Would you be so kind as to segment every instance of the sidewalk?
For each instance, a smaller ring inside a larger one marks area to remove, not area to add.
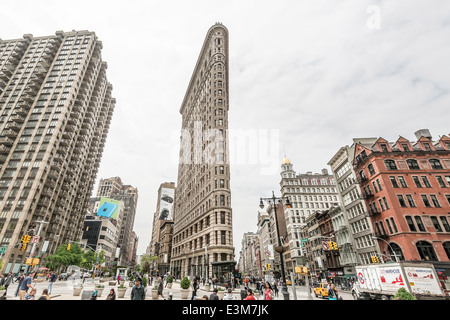
[[[52,300],[81,300],[82,296],[82,292],[79,296],[73,296],[73,284],[69,281],[56,281],[53,285],[52,291],[50,295]],[[115,290],[117,300],[130,300],[131,296],[132,287],[130,287],[127,280],[124,284],[127,289],[124,298],[117,298],[117,285],[110,286],[108,281],[101,283],[105,286],[101,297],[98,297],[97,300],[105,300],[111,289]],[[173,284],[171,289],[165,287],[163,291],[164,298],[168,299],[170,291],[173,296],[173,300],[181,300],[180,287],[180,282],[176,280]],[[19,300],[19,297],[14,296],[18,284],[14,283],[8,288],[7,300]],[[48,281],[43,281],[45,282],[33,283],[37,290],[36,299],[42,295],[42,291],[48,287]],[[90,279],[85,281],[83,288],[83,291],[94,291],[94,282]],[[197,297],[202,297],[207,294],[208,298],[212,292],[212,287],[209,293],[202,284],[197,292]],[[241,300],[240,291],[245,288],[242,285],[241,288],[236,288],[233,293],[237,300]],[[146,300],[152,300],[151,286],[147,286],[146,291]],[[281,292],[274,300],[283,300]],[[192,289],[191,291],[187,300],[191,300],[192,294]],[[164,300],[161,296],[159,299]]]

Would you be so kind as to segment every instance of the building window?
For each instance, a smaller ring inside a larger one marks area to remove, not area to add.
[[[443,228],[447,231],[445,232],[450,232],[450,226],[448,222],[446,217],[445,216],[441,216],[440,218],[443,226],[445,227]]]
[[[393,217],[390,218],[390,219],[394,229],[395,233],[399,232],[398,231],[395,221]]]
[[[396,188],[400,187],[399,186],[395,177],[391,176],[392,177],[389,177],[393,187]]]
[[[414,207],[416,206],[413,199],[412,195],[406,195],[406,197],[410,207]]]
[[[374,168],[372,164],[370,164],[369,163],[368,168],[370,175],[376,174],[375,173],[375,172]]]
[[[421,258],[423,260],[429,261],[429,260],[433,261],[437,261],[438,260],[432,245],[430,243],[423,241],[421,241],[416,244],[416,247]]]
[[[431,219],[437,233],[438,232],[443,232],[442,228],[441,227],[437,218],[438,217],[432,216]]]
[[[431,207],[431,204],[428,199],[427,195],[421,195],[421,197],[425,206],[427,207]]]
[[[445,188],[446,186],[444,181],[442,177],[440,176],[436,176],[436,178],[439,184],[439,186]]]
[[[383,152],[388,152],[387,145],[385,144],[380,144],[381,150]]]
[[[433,170],[434,169],[443,169],[443,168],[439,160],[437,159],[430,159],[429,162]]]
[[[385,165],[387,170],[397,170],[397,168],[396,164],[394,160],[385,160]]]
[[[422,188],[421,182],[420,181],[418,177],[417,176],[413,176],[413,178],[412,176],[414,183],[415,181],[416,187],[421,188]]]
[[[427,177],[425,176],[421,176],[422,180],[424,183],[425,187],[426,187],[430,188],[431,186],[431,185]]]
[[[422,220],[420,216],[415,216],[416,223],[419,229],[419,231],[425,232],[426,230],[423,224]]]
[[[417,231],[413,221],[411,217],[410,216],[406,216],[405,218],[409,227],[410,231],[414,231],[413,232]]]
[[[411,151],[408,145],[409,144],[402,144],[402,146],[405,152],[406,151]]]
[[[397,197],[399,201],[401,207],[407,207],[406,203],[403,197],[403,195],[397,195]]]
[[[403,188],[407,188],[408,187],[405,180],[403,176],[398,176],[398,179],[400,183]]]
[[[419,170],[420,168],[417,161],[413,159],[410,159],[406,160],[406,162],[410,170]]]
[[[430,197],[432,201],[434,206],[437,207],[441,207],[439,202],[436,196],[437,195],[430,195]]]

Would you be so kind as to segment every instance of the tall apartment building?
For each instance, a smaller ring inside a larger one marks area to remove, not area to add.
[[[302,229],[306,224],[306,218],[318,211],[326,211],[334,205],[339,205],[340,202],[337,191],[334,177],[328,173],[328,169],[323,169],[321,173],[317,173],[307,172],[303,174],[297,174],[294,170],[293,165],[287,157],[282,161],[281,170],[281,179],[280,183],[282,198],[289,197],[291,204],[291,208],[284,207],[285,218],[285,222],[287,229],[290,252],[290,258],[285,260],[288,272],[293,272],[297,262],[301,257],[305,257],[304,248],[301,241],[302,237]]]
[[[342,206],[341,206],[339,227],[335,226],[336,232],[336,240],[338,244],[341,257],[341,264],[352,268],[352,274],[355,274],[354,265],[371,263],[371,256],[380,256],[380,250],[377,242],[373,240],[374,230],[368,213],[368,209],[360,186],[358,183],[356,173],[353,167],[355,143],[370,147],[378,139],[374,138],[354,138],[352,146],[347,146],[340,148],[338,152],[334,155],[328,163],[335,177]]]
[[[169,271],[169,267],[171,254],[173,231],[173,214],[175,203],[174,204],[176,188],[174,182],[166,182],[161,184],[158,190],[156,211],[154,214],[152,228],[152,234],[151,241],[148,247],[150,256],[158,256],[159,260],[155,262],[155,270],[159,270],[159,274],[163,274]]]
[[[243,234],[241,245],[241,255],[243,264],[242,265],[243,269],[239,271],[244,274],[255,277],[260,276],[260,268],[258,268],[260,265],[259,239],[258,234],[252,232],[248,232]]]
[[[1,271],[18,272],[27,257],[39,255],[43,242],[48,241],[46,254],[53,253],[59,244],[80,240],[88,201],[94,184],[116,99],[111,97],[112,86],[107,80],[106,74],[107,64],[101,58],[102,44],[94,32],[84,31],[63,32],[58,30],[54,36],[35,37],[27,33],[22,39],[0,40],[0,239],[0,245],[8,247],[2,258],[5,262]],[[19,251],[20,238],[26,234],[32,236],[38,233],[40,238],[33,253],[29,245],[25,251]]]
[[[230,183],[230,170],[228,160],[228,138],[227,134],[229,105],[228,92],[228,31],[221,23],[216,23],[208,31],[186,93],[180,109],[182,116],[182,128],[180,158],[174,216],[174,232],[171,267],[172,273],[178,276],[190,275],[192,276],[204,274],[217,277],[221,281],[226,281],[234,270],[234,251],[232,229],[232,217]]]
[[[450,274],[450,138],[445,135],[434,141],[428,129],[415,132],[417,140],[412,141],[400,136],[396,141],[390,142],[380,137],[371,146],[355,143],[355,152],[354,169],[364,195],[372,224],[375,230],[376,240],[381,250],[380,260],[389,261],[403,260],[408,261],[424,261],[434,264],[436,269],[443,270],[444,277]],[[442,279],[442,285],[449,289],[450,285],[447,279]]]
[[[271,274],[269,273],[266,267],[269,263],[273,265],[274,259],[274,247],[276,238],[272,238],[273,231],[273,227],[270,222],[270,218],[267,211],[258,211],[257,230],[258,238],[260,242],[259,246],[261,251],[260,258],[259,275],[265,275],[265,281],[272,281],[273,279],[267,277]]]
[[[136,258],[132,255],[135,238],[133,236],[133,231],[137,205],[138,197],[138,189],[130,185],[124,185],[119,177],[112,177],[110,178],[100,180],[97,192],[97,201],[100,201],[100,197],[105,197],[120,201],[123,206],[123,210],[118,217],[118,224],[117,229],[119,234],[118,236],[117,245],[120,249],[118,265],[126,266],[131,265]]]

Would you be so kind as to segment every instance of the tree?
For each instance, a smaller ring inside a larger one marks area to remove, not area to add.
[[[394,297],[395,300],[416,300],[415,296],[410,293],[404,288],[399,288],[397,292]]]
[[[160,258],[157,256],[143,255],[140,261],[143,272],[149,273],[147,272],[149,272],[153,262],[158,260]]]
[[[58,269],[62,267],[66,267],[70,265],[81,265],[84,257],[84,254],[79,245],[75,243],[71,243],[70,250],[67,250],[67,242],[59,246],[54,254],[49,256],[45,258],[45,264],[48,268],[53,269]]]

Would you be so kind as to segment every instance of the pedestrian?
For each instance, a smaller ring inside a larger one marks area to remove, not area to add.
[[[111,289],[110,292],[107,297],[106,300],[116,300],[116,297],[114,289]]]
[[[131,295],[131,300],[145,300],[145,290],[143,286],[141,285],[141,281],[140,279],[136,279],[136,283],[132,290]]]
[[[32,286],[32,280],[35,274],[35,272],[32,272],[32,273],[25,277],[21,283],[19,291],[19,300],[23,300],[24,297],[27,293],[28,289],[34,289]]]
[[[50,300],[50,297],[47,289],[44,289],[41,296],[36,300]]]
[[[273,300],[272,291],[272,290],[271,286],[269,282],[266,282],[266,284],[264,296],[265,300]]]
[[[6,279],[4,274],[0,274],[0,287],[3,286],[4,286],[5,279]]]
[[[54,283],[56,281],[57,277],[55,272],[52,272],[50,276],[49,281],[48,288],[47,288],[49,292],[50,295],[52,291],[53,282]]]
[[[331,282],[329,282],[327,287],[328,293],[328,299],[331,300],[337,300],[337,291],[333,283]]]
[[[163,279],[160,278],[158,289],[158,299],[160,295],[161,296],[162,296],[163,299],[165,299],[163,294],[163,290],[164,286]]]
[[[227,292],[224,296],[222,300],[237,300],[235,296],[234,296],[232,292],[234,291],[230,288],[228,288]]]
[[[198,297],[195,297],[197,298],[193,300],[208,300],[208,296],[206,295],[205,294],[202,298]]]
[[[274,293],[274,296],[277,297],[278,297],[278,294],[279,290],[277,285],[275,281],[274,283],[273,289]]]
[[[118,274],[117,279],[117,284],[120,285],[120,282],[121,278],[120,274]]]
[[[35,300],[36,288],[32,287],[29,293],[26,293],[22,300]]]
[[[11,272],[10,271],[4,281],[4,284],[3,284],[5,288],[5,291],[4,296],[6,296],[7,292],[7,290],[10,284],[13,282],[14,278]]]
[[[198,278],[194,277],[192,285],[193,289],[193,291],[191,300],[194,300],[194,297],[198,296],[197,295],[197,291],[199,287],[197,280],[197,279]]]
[[[247,291],[247,297],[243,300],[256,300],[255,296],[253,294],[252,289],[248,288]]]
[[[219,289],[215,288],[213,289],[213,293],[210,295],[209,300],[219,300],[219,298],[217,294],[218,290]]]
[[[16,290],[15,295],[17,298],[20,288],[21,284],[24,278],[23,274],[22,273],[22,272],[17,276],[16,281],[17,283],[18,281],[18,285]]]

